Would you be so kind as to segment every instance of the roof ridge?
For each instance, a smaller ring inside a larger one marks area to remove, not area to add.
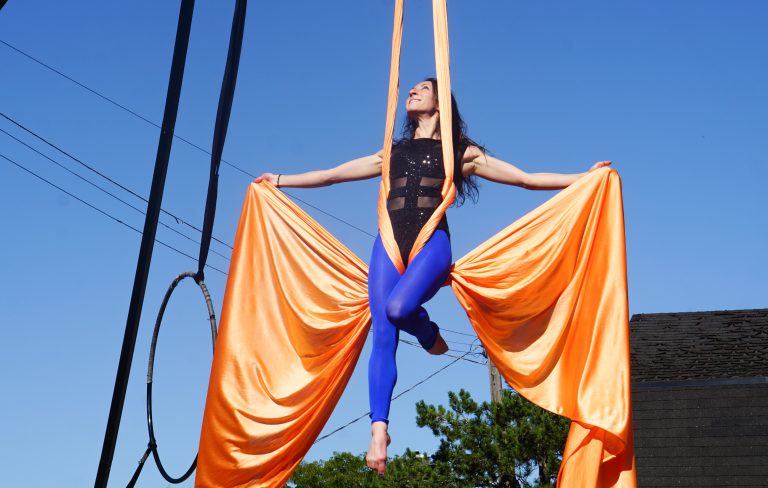
[[[666,312],[642,313],[633,314],[631,319],[638,317],[651,317],[668,316],[691,315],[695,315],[732,314],[740,314],[755,313],[768,315],[768,308],[756,308],[752,309],[729,309],[719,310],[697,311]]]

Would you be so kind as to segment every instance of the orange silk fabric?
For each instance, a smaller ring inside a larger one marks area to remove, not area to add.
[[[371,320],[367,297],[367,266],[279,191],[267,183],[250,185],[241,214],[226,287],[203,422],[195,487],[282,487],[319,434],[342,393],[355,366],[367,336]]]
[[[559,488],[636,487],[632,444],[625,244],[620,181],[616,171],[604,168],[587,175],[456,262],[449,281],[486,350],[509,384],[535,404],[573,420],[558,479]],[[356,364],[371,322],[367,301],[365,264],[275,188],[265,182],[250,185],[240,220],[224,302],[203,423],[196,481],[196,487],[283,487],[327,421]]]
[[[615,170],[603,168],[587,175],[456,262],[451,285],[489,356],[512,387],[535,404],[573,420],[558,479],[558,487],[636,487],[631,425],[628,306],[623,211],[620,180]]]
[[[452,120],[446,0],[433,0],[433,17],[436,75],[438,86],[437,96],[438,100],[440,133],[445,177],[441,190],[442,201],[434,211],[417,236],[408,257],[409,262],[418,254],[431,236],[448,208],[455,201],[456,188],[453,180],[454,166],[454,159],[452,135]],[[380,187],[378,207],[379,229],[383,245],[394,266],[401,274],[406,270],[394,236],[386,204],[390,189],[389,172],[399,85],[399,63],[403,24],[403,0],[396,0],[392,45],[392,55],[389,84],[387,113],[382,158],[382,179]]]

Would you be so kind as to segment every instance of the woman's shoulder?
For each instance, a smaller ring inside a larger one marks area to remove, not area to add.
[[[468,144],[464,150],[462,159],[464,163],[465,162],[475,161],[475,160],[479,159],[486,154],[485,149],[477,145],[473,144]]]

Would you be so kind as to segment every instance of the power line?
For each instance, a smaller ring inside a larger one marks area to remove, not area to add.
[[[0,127],[0,131],[17,142],[78,178],[127,206],[145,216],[146,212],[110,192],[104,188],[91,181],[33,147],[4,130]],[[200,242],[159,220],[160,225],[196,244],[200,245]],[[218,255],[228,261],[230,261],[229,257],[216,251],[211,248],[211,252]]]
[[[53,187],[59,190],[96,211],[109,218],[140,234],[144,234],[142,231],[128,224],[80,198],[43,177],[35,173],[22,165],[2,154],[0,154],[1,157],[11,163]],[[195,261],[198,259],[158,239],[155,239],[156,242],[178,253]],[[227,273],[211,265],[205,265],[208,267],[226,276]]]
[[[440,368],[434,372],[405,390],[401,392],[392,398],[393,401],[416,388],[449,367],[456,363],[465,356],[469,354],[472,351],[468,351],[463,356],[455,358],[454,360]],[[313,445],[343,430],[366,417],[370,415],[370,411],[369,411],[339,427],[327,434],[317,438],[313,444]]]
[[[157,128],[161,128],[161,126],[122,104],[103,94],[68,75],[60,71],[5,41],[0,38],[0,43],[38,64],[84,89],[100,98],[151,125]],[[326,215],[375,239],[375,235],[320,208],[290,193],[284,192],[294,199]],[[211,156],[210,152],[200,146],[185,138],[174,133],[174,137],[209,156]],[[238,166],[221,158],[221,162],[252,178],[256,178],[256,175]]]
[[[466,333],[448,329],[441,327],[441,332],[443,331],[451,333],[468,337],[477,338],[477,336],[473,334]]]
[[[400,397],[416,388],[447,368],[456,363],[460,360],[471,353],[471,351],[468,351],[461,356],[456,358],[452,361],[434,372],[420,381],[393,397],[392,400],[395,400]]]
[[[159,125],[144,117],[136,112],[104,95],[69,76],[38,59],[8,43],[0,38],[0,43],[1,43],[25,57],[66,79],[93,94],[138,118],[158,128],[162,128]]]
[[[478,356],[482,356],[482,353],[477,353],[472,350],[468,351],[462,356],[458,356],[448,353],[451,352],[458,354],[462,352],[451,349],[448,350],[450,351],[443,354],[444,355],[453,358],[457,358],[472,363],[484,366],[487,364],[485,363],[470,359],[463,356],[469,355]],[[419,349],[424,349],[421,345],[415,342],[404,339],[400,339],[398,341]]]
[[[141,115],[135,111],[105,95],[49,65],[5,41],[0,38],[1,43],[25,57],[40,65],[73,83],[114,106],[119,108],[147,123],[159,129],[163,128],[159,124]],[[211,153],[192,142],[174,133],[174,137],[191,146],[211,156]],[[222,159],[221,161],[244,173],[244,174],[255,177],[246,171],[230,163],[228,163]]]
[[[449,339],[444,339],[446,343],[451,344],[463,346],[471,346],[475,345],[474,343],[470,343],[457,341],[447,340]],[[441,329],[441,331],[442,333],[443,329]]]
[[[66,156],[97,175],[136,197],[147,203],[149,202],[145,197],[127,187],[101,172],[63,149],[4,113],[0,111],[0,116],[18,127],[57,151]],[[201,233],[203,231],[179,217],[161,208],[162,212],[176,220],[177,222],[187,226]],[[234,248],[231,245],[213,236],[214,240],[227,247],[231,250]],[[11,135],[4,131],[2,132]]]

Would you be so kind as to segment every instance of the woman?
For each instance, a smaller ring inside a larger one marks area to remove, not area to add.
[[[381,476],[385,471],[389,436],[387,432],[389,408],[397,376],[395,357],[400,329],[415,336],[424,349],[433,354],[444,354],[449,348],[422,305],[434,296],[447,277],[451,263],[450,241],[447,220],[443,218],[420,253],[408,264],[408,256],[418,233],[442,200],[441,189],[445,175],[441,152],[436,79],[431,78],[417,84],[410,90],[406,105],[408,120],[405,127],[405,137],[393,146],[390,164],[390,192],[387,198],[387,207],[394,233],[406,269],[401,277],[385,250],[379,235],[375,241],[370,262],[368,289],[373,326],[373,346],[369,364],[369,397],[371,410],[372,438],[366,458],[367,465]],[[475,175],[492,181],[531,189],[552,190],[566,188],[584,174],[527,173],[508,163],[487,155],[483,148],[468,138],[455,101],[452,96],[453,139],[455,148],[454,180],[459,204],[468,196],[474,198],[477,194]],[[382,176],[382,151],[375,154],[350,161],[331,169],[314,171],[294,175],[265,173],[256,179],[257,183],[265,179],[277,187],[316,187]],[[595,163],[589,171],[609,165],[607,161]]]

